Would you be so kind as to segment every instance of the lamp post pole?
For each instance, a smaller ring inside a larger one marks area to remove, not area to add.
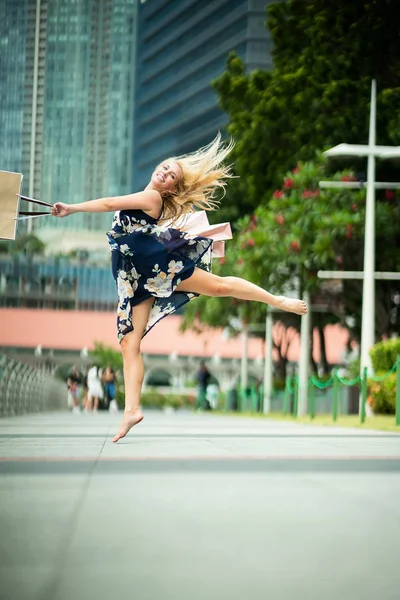
[[[263,412],[265,414],[269,413],[271,409],[271,401],[273,377],[272,378],[273,364],[272,356],[273,342],[272,334],[273,324],[273,317],[271,311],[267,309],[266,322],[265,349],[264,376],[264,389]]]
[[[364,260],[364,266],[362,314],[361,352],[360,361],[362,371],[366,366],[370,371],[371,365],[369,351],[375,341],[375,227],[375,156],[376,150],[375,146],[376,142],[376,81],[373,80],[371,86],[371,98],[369,132],[369,148],[367,174],[366,212],[365,219]]]
[[[240,382],[240,386],[244,394],[248,384],[248,335],[249,331],[248,326],[244,326],[242,332],[242,356],[241,361]]]
[[[308,384],[309,368],[310,346],[311,313],[310,298],[309,293],[305,291],[302,297],[309,307],[309,312],[301,317],[301,330],[300,335],[301,351],[301,355],[299,363],[299,385],[298,408],[297,416],[302,416],[307,413],[308,403]]]

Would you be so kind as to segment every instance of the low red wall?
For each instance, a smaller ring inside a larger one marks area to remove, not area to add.
[[[73,311],[0,308],[0,346],[34,348],[39,345],[45,348],[65,350],[80,350],[85,347],[92,349],[96,341],[119,350],[116,329],[116,314],[105,312]],[[211,356],[217,354],[223,358],[239,358],[243,352],[240,338],[227,340],[222,337],[222,330],[209,330],[201,335],[188,331],[183,334],[179,332],[180,316],[170,316],[159,322],[142,341],[142,351],[147,354],[169,355],[173,352],[178,355]],[[327,326],[326,334],[328,362],[341,362],[348,335],[345,330],[337,326]],[[249,339],[249,358],[263,357],[263,341],[259,339]],[[289,354],[290,360],[298,360],[299,352],[299,340],[298,335],[291,344]],[[319,339],[314,335],[314,358],[319,361]]]

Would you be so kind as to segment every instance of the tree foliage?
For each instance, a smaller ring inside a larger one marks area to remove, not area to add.
[[[228,130],[237,143],[233,158],[238,179],[232,182],[221,212],[223,216],[233,220],[248,213],[262,202],[267,202],[270,194],[278,185],[283,172],[292,168],[298,160],[313,160],[316,151],[345,141],[351,143],[366,143],[368,138],[368,113],[371,79],[376,77],[378,88],[378,143],[400,144],[400,39],[396,15],[396,0],[339,0],[335,3],[321,0],[287,0],[269,4],[267,21],[273,43],[274,68],[270,73],[258,71],[246,75],[243,62],[234,53],[229,56],[225,73],[214,82],[222,109],[228,113],[230,121]]]
[[[316,153],[342,142],[367,143],[371,79],[377,78],[377,143],[396,145],[400,144],[400,43],[395,0],[363,0],[328,2],[321,0],[288,0],[269,4],[267,22],[273,44],[274,67],[271,72],[256,71],[247,74],[243,63],[234,53],[229,56],[225,73],[214,82],[222,108],[229,116],[228,132],[237,143],[231,157],[237,177],[231,181],[217,218],[230,220],[234,225],[235,239],[227,244],[227,257],[213,270],[218,274],[244,277],[274,292],[282,293],[289,284],[296,285],[300,295],[306,288],[312,295],[313,301],[329,307],[331,313],[315,315],[313,321],[320,335],[327,321],[338,321],[352,328],[354,338],[360,334],[362,281],[344,281],[342,287],[320,281],[316,274],[319,269],[363,270],[365,192],[329,190],[319,194],[318,181],[322,179],[365,178],[366,161],[326,163]],[[399,204],[397,195],[389,190],[377,193],[376,220],[376,270],[397,271],[399,262]],[[199,319],[207,324],[227,326],[235,314],[247,323],[264,321],[266,306],[231,299],[199,298],[186,309],[185,326]],[[376,281],[377,336],[399,330],[398,286],[394,281]],[[377,179],[383,181],[398,180],[397,166],[384,161],[377,164]],[[282,313],[279,317],[287,326],[298,327],[300,318]]]
[[[27,233],[21,236],[19,236],[11,246],[11,251],[14,255],[21,252],[27,254],[43,254],[46,247],[45,243],[40,240],[36,235]]]
[[[94,350],[90,351],[89,354],[91,361],[99,367],[99,368],[104,369],[108,366],[114,369],[114,371],[118,371],[122,370],[123,365],[122,356],[120,352],[99,342],[95,342],[94,346]]]
[[[269,202],[258,207],[253,214],[238,221],[240,227],[233,241],[228,243],[227,256],[217,267],[216,273],[240,276],[278,295],[293,289],[299,297],[306,289],[311,295],[313,304],[323,306],[328,312],[323,322],[340,322],[346,326],[350,324],[356,339],[360,335],[362,282],[358,280],[345,280],[341,289],[337,281],[333,283],[318,279],[318,270],[363,270],[363,256],[365,209],[365,190],[331,189],[320,191],[319,182],[327,177],[327,161],[320,156],[317,160],[298,164],[294,170],[286,174],[280,187],[272,193]],[[376,238],[377,270],[396,271],[400,260],[400,206],[395,192],[383,190],[376,208]],[[261,322],[265,316],[264,304],[237,301],[233,299],[201,298],[186,310],[186,325],[198,318],[211,325],[227,325],[234,313],[245,322]],[[389,335],[398,329],[398,314],[396,302],[399,286],[395,281],[376,282],[377,335]],[[338,181],[348,181],[356,178],[352,171],[339,171],[331,179]],[[300,318],[282,314],[281,320],[289,326],[296,326]],[[314,325],[321,327],[321,320]]]

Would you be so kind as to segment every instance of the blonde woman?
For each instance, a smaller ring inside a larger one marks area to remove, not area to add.
[[[79,212],[115,212],[111,230],[108,235],[112,253],[113,274],[117,284],[119,300],[117,318],[118,335],[124,363],[125,399],[124,415],[118,432],[113,439],[114,443],[124,437],[132,427],[142,421],[143,415],[140,409],[140,397],[144,374],[144,366],[140,351],[141,340],[159,320],[175,311],[194,297],[200,295],[228,297],[265,303],[283,310],[303,315],[307,312],[307,305],[301,300],[295,300],[273,295],[261,288],[243,279],[231,276],[222,277],[211,274],[212,239],[191,235],[173,226],[180,217],[193,212],[197,209],[214,210],[219,207],[214,192],[225,187],[225,180],[231,176],[230,168],[222,165],[234,144],[223,144],[219,135],[209,145],[193,153],[166,160],[156,167],[149,183],[143,191],[119,197],[103,198],[72,205],[57,203],[52,207],[52,214],[57,217],[64,217]]]

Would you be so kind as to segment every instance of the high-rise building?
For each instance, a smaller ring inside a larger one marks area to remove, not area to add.
[[[248,71],[258,68],[270,69],[272,65],[270,36],[265,26],[267,0],[143,0],[139,6],[138,25],[138,55],[135,107],[134,166],[134,189],[140,189],[145,185],[153,168],[164,158],[193,150],[209,142],[227,123],[227,117],[218,106],[217,93],[211,88],[211,81],[224,71],[228,54],[233,49],[244,61]]]
[[[77,202],[102,196],[128,193],[132,188],[131,162],[133,131],[133,108],[136,20],[136,0],[4,0],[0,3],[1,53],[0,62],[1,90],[0,124],[6,135],[7,144],[0,144],[0,169],[21,171],[24,175],[24,192],[28,195],[51,201]],[[87,231],[103,231],[110,226],[110,215],[81,213],[70,219],[36,219],[32,222],[44,238],[46,230],[68,229]]]
[[[0,170],[21,171],[24,161],[23,154],[29,144],[31,128],[27,127],[26,119],[32,109],[32,103],[33,85],[32,81],[33,71],[33,61],[29,60],[28,54],[31,41],[29,34],[33,30],[27,26],[32,14],[28,12],[27,0],[3,0],[0,4],[0,132],[1,139],[0,150]],[[24,177],[29,177],[26,171]],[[26,134],[29,128],[29,136]],[[33,59],[33,48],[31,55]]]

